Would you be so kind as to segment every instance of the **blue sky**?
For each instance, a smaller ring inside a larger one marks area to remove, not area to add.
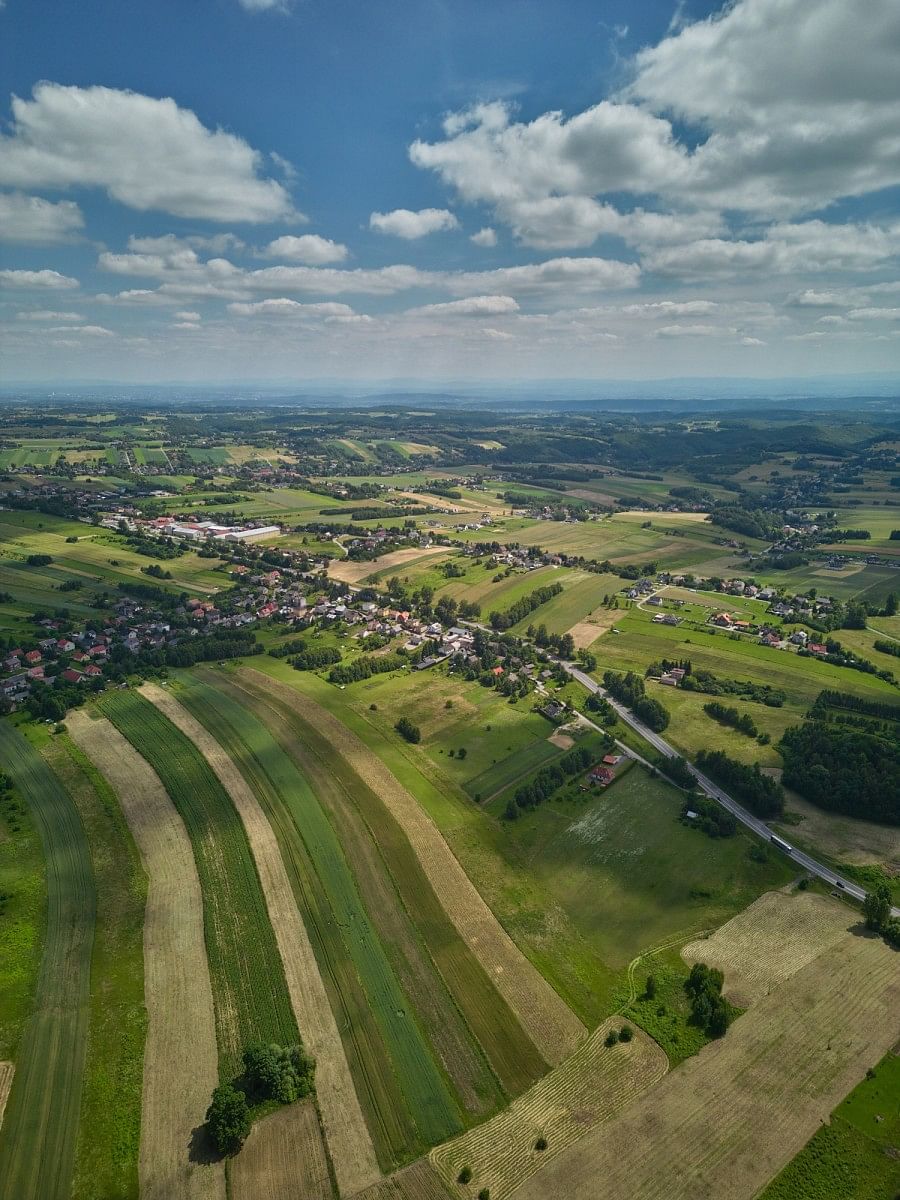
[[[678,375],[808,375],[897,369],[900,346],[900,89],[896,81],[900,9],[894,0],[869,0],[862,15],[844,0],[736,0],[735,4],[518,0],[360,3],[347,0],[194,0],[171,3],[7,1],[0,10],[3,123],[0,145],[1,322],[7,378],[165,380],[561,378],[651,378]]]

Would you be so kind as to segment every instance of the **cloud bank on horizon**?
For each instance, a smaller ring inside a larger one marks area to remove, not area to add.
[[[385,117],[360,80],[345,82],[348,100],[369,116],[380,154],[370,151],[365,124],[346,129],[338,105],[315,104],[326,83],[312,80],[301,112],[290,77],[254,75],[245,124],[217,108],[211,77],[171,79],[151,95],[143,72],[140,86],[42,80],[36,62],[28,94],[14,94],[0,144],[0,238],[4,242],[0,323],[9,375],[21,379],[346,377],[516,377],[816,374],[895,369],[900,365],[900,108],[896,66],[900,40],[900,8],[895,0],[869,0],[863,12],[841,0],[738,0],[690,18],[647,0],[653,17],[628,56],[617,28],[614,62],[603,87],[561,73],[558,60],[513,99],[484,96],[491,86],[453,83],[456,105],[441,104],[440,90]],[[253,39],[287,38],[299,21],[315,28],[316,12],[266,0],[235,0],[232,18],[252,60]],[[540,110],[530,92],[567,88],[591,103]],[[24,0],[10,0],[0,22],[26,21]],[[513,65],[497,47],[496,78]],[[586,10],[572,0],[573,37]],[[209,26],[206,52],[216,54],[216,30]],[[66,311],[47,293],[66,292]]]

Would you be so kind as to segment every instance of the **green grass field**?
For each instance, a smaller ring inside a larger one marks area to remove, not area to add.
[[[4,1200],[67,1200],[71,1196],[90,1013],[90,973],[96,911],[96,894],[88,844],[79,814],[69,795],[31,742],[8,721],[0,721],[0,754],[3,762],[29,806],[41,838],[47,870],[47,929],[33,1009],[23,1032],[16,1060],[16,1072],[0,1135],[0,1197]]]
[[[214,1001],[220,1068],[224,1079],[238,1075],[243,1047],[259,1042],[289,1045],[299,1040],[283,971],[254,862],[242,824],[229,796],[193,743],[148,701],[130,690],[105,693],[98,706],[157,773],[185,824],[191,839],[203,893],[205,933]]]
[[[637,954],[686,930],[717,927],[770,887],[789,881],[790,869],[777,857],[758,864],[749,857],[752,841],[742,834],[717,841],[678,822],[683,795],[661,779],[652,779],[641,767],[634,767],[603,792],[580,793],[576,786],[568,789],[571,799],[551,800],[508,826],[508,836],[538,878],[612,968],[621,969]]]
[[[804,1148],[762,1193],[759,1200],[862,1200],[892,1200],[900,1183],[900,1166],[896,1157],[900,1143],[900,1055],[891,1051],[833,1112],[829,1123],[822,1126]]]
[[[91,967],[91,1002],[89,1038],[76,1153],[73,1200],[138,1197],[138,1157],[141,1123],[143,1053],[147,1021],[144,1003],[143,932],[146,880],[134,843],[112,789],[78,747],[65,735],[48,738],[42,753],[76,805],[88,837],[97,893],[97,919]]]
[[[380,1148],[397,1162],[413,1156],[419,1148],[437,1143],[463,1128],[458,1108],[370,921],[340,842],[308,781],[258,718],[230,696],[195,681],[180,693],[189,709],[225,747],[264,806],[282,839],[282,853],[318,901],[316,905],[302,889],[298,895],[306,925],[318,946],[323,977],[333,968],[338,979],[355,975],[363,992],[353,1007],[349,1037],[360,1036],[356,1027],[375,1025],[368,1038],[368,1050],[376,1039],[382,1044],[371,1058],[362,1051],[356,1065],[361,1092],[374,1087],[378,1095],[373,1116],[385,1134],[392,1125],[400,1140],[385,1137]],[[295,828],[293,834],[283,826],[285,815]]]

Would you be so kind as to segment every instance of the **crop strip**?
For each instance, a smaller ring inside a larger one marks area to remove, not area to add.
[[[40,835],[47,867],[47,931],[33,1011],[24,1031],[0,1139],[0,1200],[68,1200],[71,1190],[90,1011],[90,969],[96,911],[96,897],[88,843],[78,812],[68,794],[31,743],[7,720],[0,722],[0,758],[30,808]]]
[[[143,692],[195,744],[230,795],[244,825],[258,869],[272,926],[282,959],[294,1013],[306,1045],[315,1058],[318,1102],[340,1190],[348,1194],[362,1189],[380,1176],[377,1160],[353,1084],[343,1047],[306,931],[297,908],[277,841],[259,802],[221,744],[170,694],[152,686]]]
[[[392,1121],[407,1108],[412,1125],[404,1132],[405,1146],[396,1146],[394,1153],[407,1157],[421,1146],[433,1144],[461,1128],[458,1111],[369,920],[335,832],[321,808],[306,778],[300,774],[265,728],[252,714],[222,695],[210,693],[198,709],[265,804],[280,796],[288,808],[288,819],[300,833],[303,852],[321,887],[319,920],[332,924],[364,992],[363,1009],[356,1009],[351,1025],[369,1026],[369,1046],[375,1048],[380,1040],[387,1053],[387,1070],[399,1086],[394,1103],[399,1105],[400,1112],[386,1114]],[[374,1080],[380,1090],[385,1080]]]
[[[156,772],[186,825],[192,844],[203,896],[205,937],[213,989],[220,1070],[228,1080],[240,1074],[242,1048],[253,1043],[295,1044],[299,1036],[290,1003],[281,962],[244,828],[226,791],[191,741],[144,697],[130,690],[105,694],[98,706]]]
[[[311,768],[338,781],[366,822],[386,862],[404,904],[421,935],[455,1001],[510,1097],[532,1085],[545,1071],[544,1061],[523,1029],[517,1017],[447,915],[403,829],[378,794],[358,774],[341,753],[279,695],[263,694],[249,673],[242,673],[233,686],[243,702],[266,714],[270,727],[283,721],[283,745],[296,758],[301,755]]]
[[[140,1151],[138,1168],[142,1200],[225,1200],[225,1180],[223,1166],[191,1163],[188,1150],[219,1076],[213,1000],[204,939],[202,894],[189,836],[159,778],[117,729],[104,719],[93,719],[82,709],[67,716],[69,733],[115,791],[138,848],[148,880],[143,939],[144,993],[148,1021],[143,1068]]]

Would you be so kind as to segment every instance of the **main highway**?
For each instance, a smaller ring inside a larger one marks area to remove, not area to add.
[[[677,757],[678,753],[669,743],[633,715],[630,710],[612,697],[586,673],[572,663],[557,659],[569,674],[589,691],[603,696],[621,719],[665,757]],[[773,835],[769,826],[731,798],[727,793],[693,765],[687,763],[702,791],[718,802],[744,825],[766,841],[771,843]],[[866,891],[856,883],[836,873],[833,869],[822,864],[798,848],[792,846],[789,851],[781,851],[806,872],[821,879],[827,884],[860,901],[865,899]],[[895,907],[891,909],[893,917],[900,917],[900,908]]]

